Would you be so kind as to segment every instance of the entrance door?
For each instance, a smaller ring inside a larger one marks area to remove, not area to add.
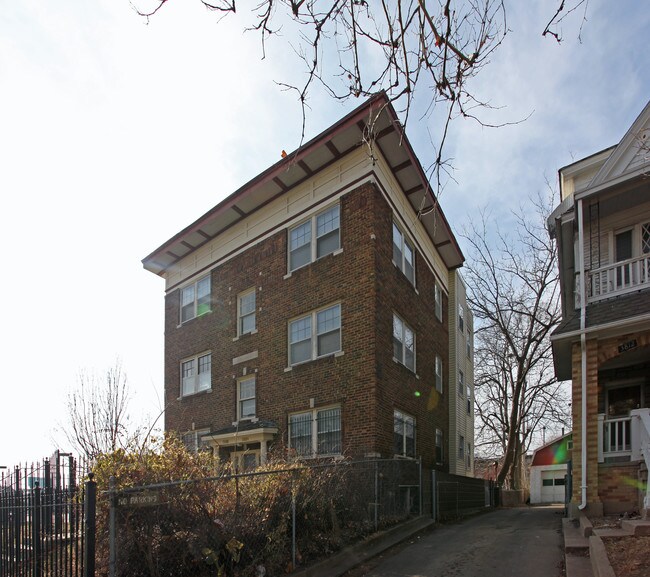
[[[617,263],[631,259],[633,255],[633,229],[628,229],[615,235],[615,258]],[[629,265],[623,265],[616,268],[616,274],[617,288],[622,288],[630,285],[630,266]]]

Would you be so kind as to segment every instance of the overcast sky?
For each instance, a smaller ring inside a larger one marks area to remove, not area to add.
[[[171,2],[148,23],[134,13],[127,0],[69,0],[64,2],[6,1],[0,13],[0,243],[4,250],[0,295],[5,307],[1,329],[0,466],[40,458],[57,449],[55,427],[65,421],[65,398],[80,369],[105,369],[120,357],[135,395],[132,406],[136,418],[156,419],[161,409],[163,389],[163,280],[142,268],[141,259],[224,198],[300,143],[301,113],[293,94],[282,91],[275,82],[293,79],[299,65],[283,38],[273,39],[262,61],[259,39],[254,33],[243,34],[241,17],[220,21],[194,0]],[[501,215],[556,180],[558,168],[618,142],[650,97],[650,71],[647,54],[650,12],[641,0],[591,0],[579,42],[577,17],[565,24],[563,44],[540,37],[555,2],[510,2],[507,39],[473,85],[473,92],[500,109],[489,120],[508,123],[532,115],[525,123],[496,130],[483,129],[472,121],[457,121],[447,149],[453,159],[455,180],[442,192],[441,203],[453,229],[459,231],[485,204]],[[312,93],[306,137],[310,139],[360,103],[333,103],[321,92]],[[428,164],[432,126],[420,120],[409,125],[408,134],[424,166]]]

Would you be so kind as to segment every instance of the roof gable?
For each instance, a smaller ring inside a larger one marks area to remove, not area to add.
[[[390,170],[448,268],[454,269],[462,265],[464,257],[432,190],[425,173],[410,144],[394,109],[385,93],[380,93],[370,99],[329,128],[255,177],[142,260],[144,268],[161,276],[172,266],[253,213],[312,177],[370,141],[388,163]]]
[[[650,169],[650,100],[623,138],[600,169],[590,184],[590,189],[597,188],[608,183],[614,183],[620,180],[634,177]]]

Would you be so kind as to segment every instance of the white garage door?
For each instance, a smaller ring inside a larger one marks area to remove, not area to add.
[[[563,503],[565,496],[565,478],[566,471],[562,470],[541,471],[542,484],[541,493],[541,503]]]

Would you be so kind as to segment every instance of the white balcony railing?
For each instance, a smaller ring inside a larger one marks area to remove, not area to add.
[[[601,299],[641,289],[650,286],[650,254],[644,254],[643,256],[622,261],[590,271],[588,279],[588,301],[592,302]]]
[[[601,445],[603,457],[610,457],[631,456],[632,452],[631,437],[631,417],[624,417],[612,419],[605,419],[603,414],[602,423],[602,433],[600,447]]]

